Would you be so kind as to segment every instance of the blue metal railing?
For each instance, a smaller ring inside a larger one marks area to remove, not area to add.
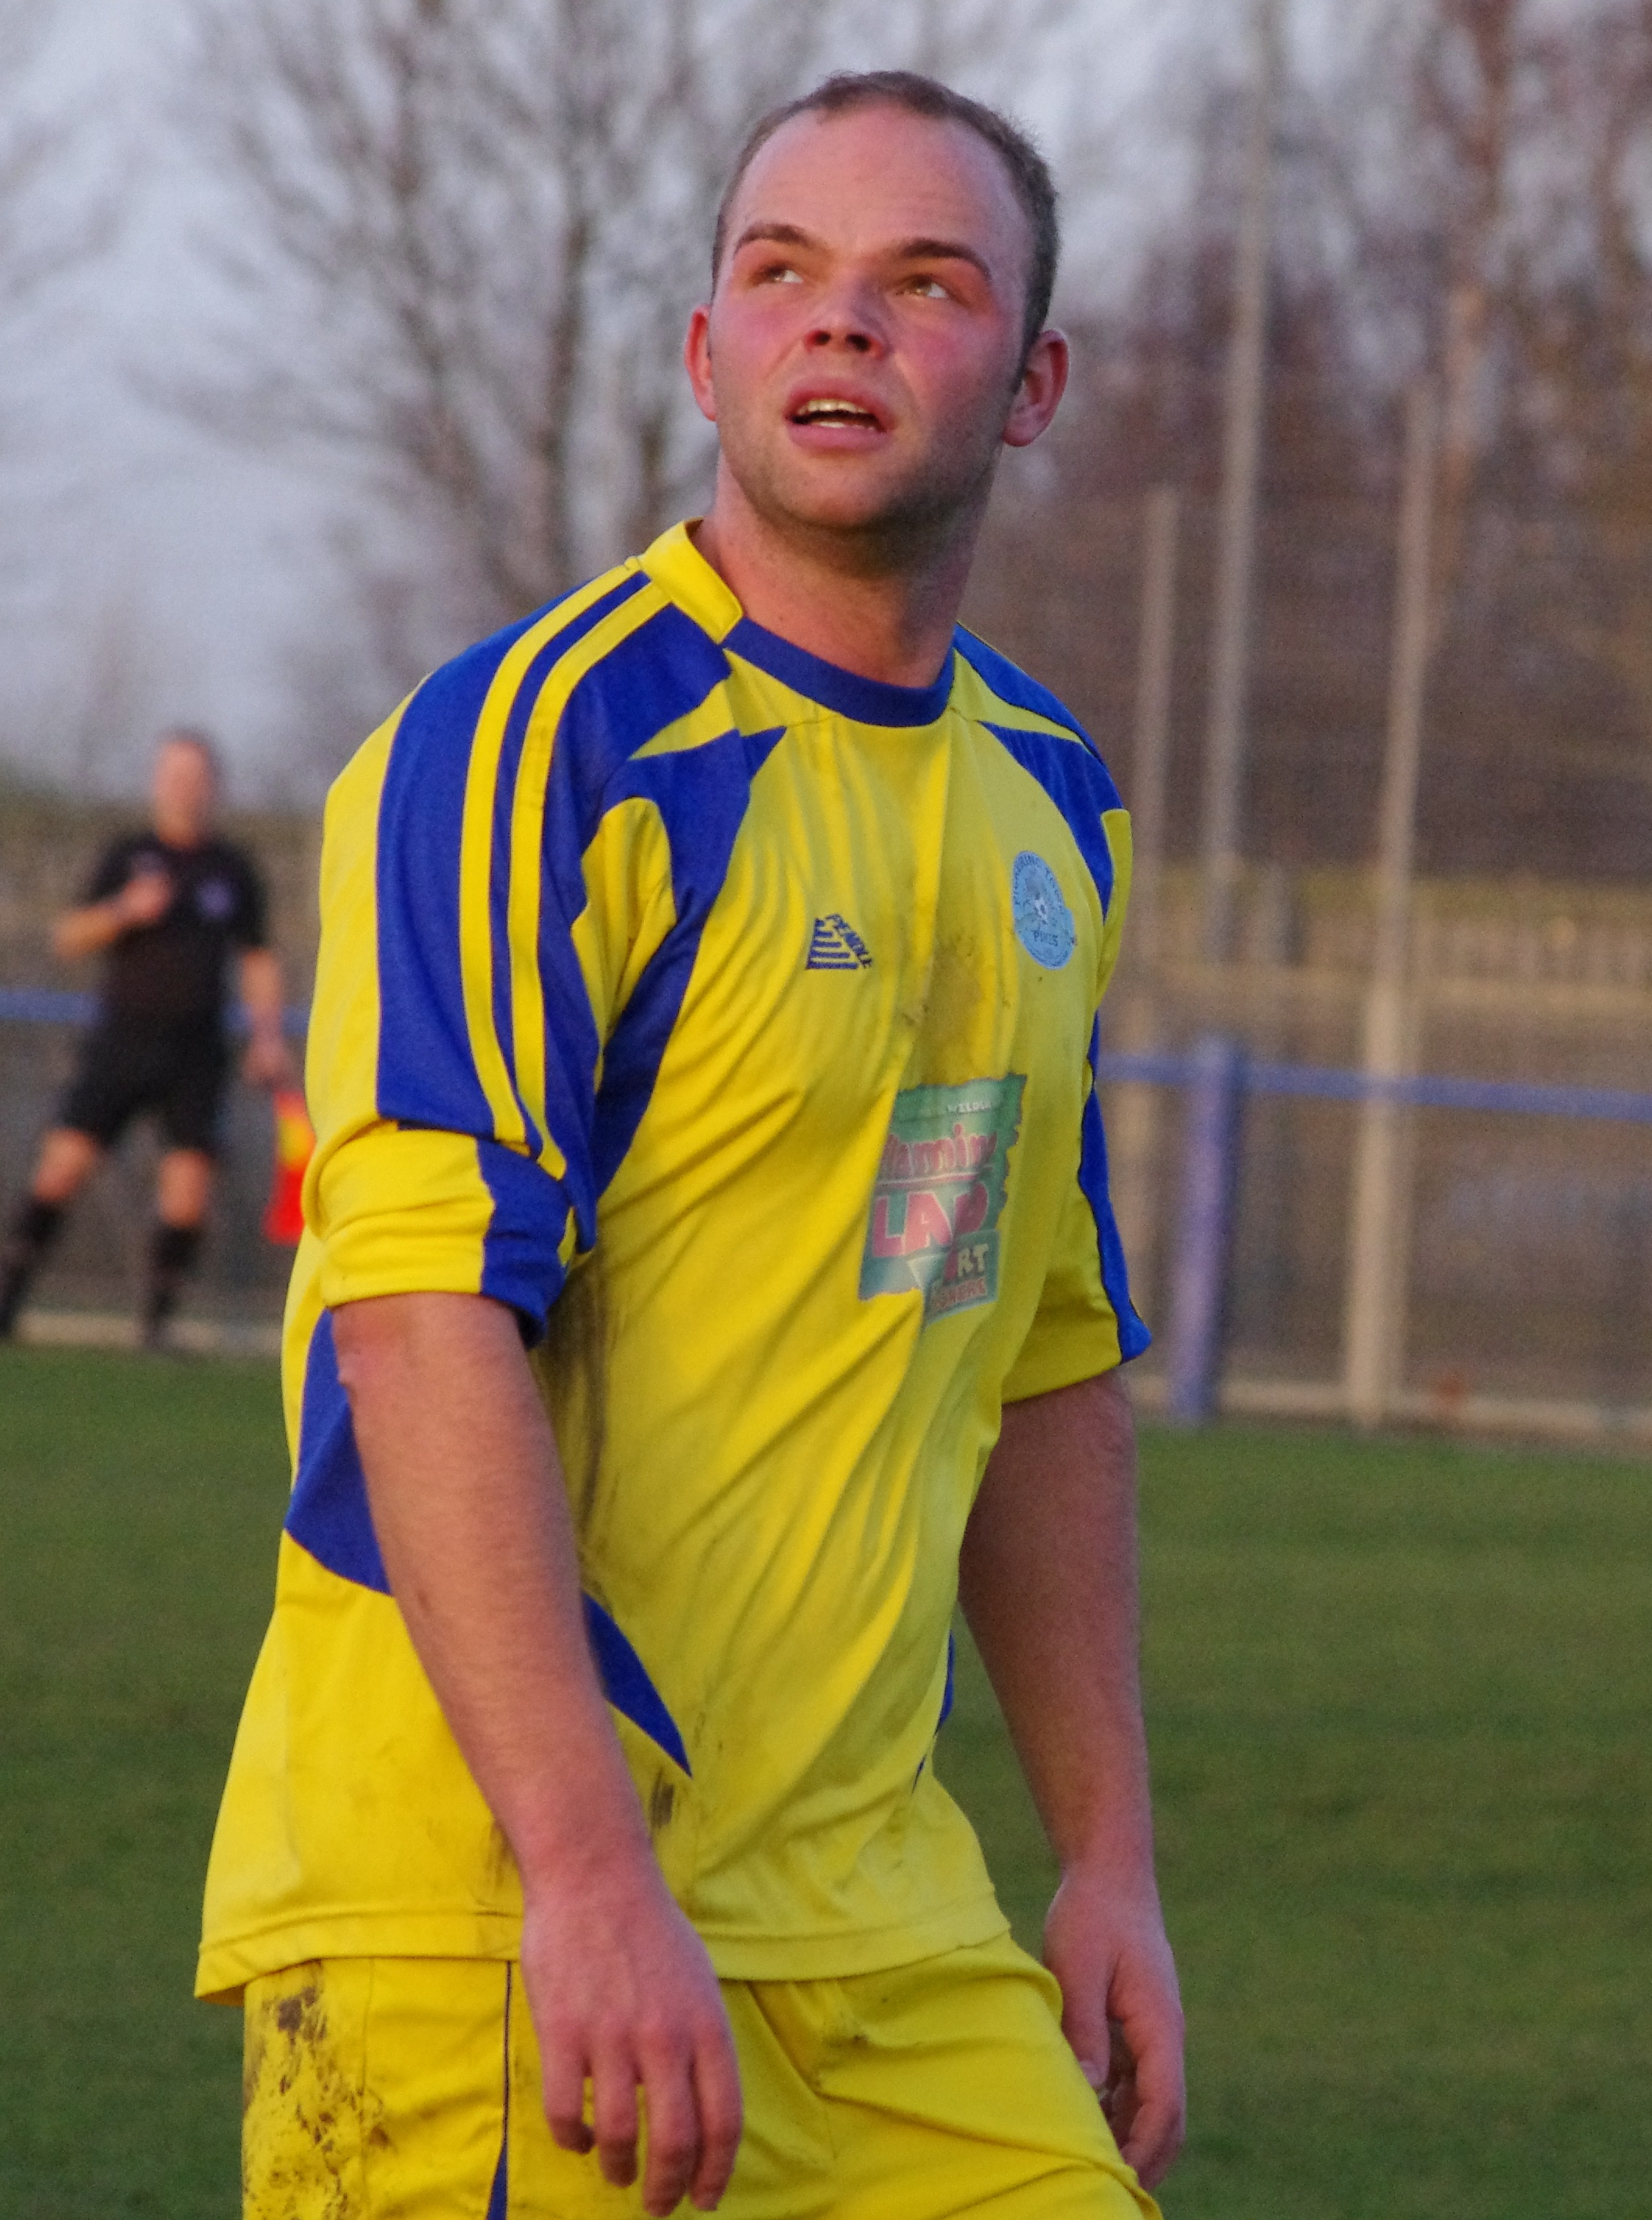
[[[1184,1090],[1188,1108],[1179,1178],[1180,1211],[1174,1246],[1167,1354],[1169,1413],[1182,1423],[1202,1424],[1215,1410],[1222,1363],[1224,1316],[1237,1197],[1244,1101],[1252,1096],[1295,1097],[1354,1104],[1379,1101],[1405,1107],[1652,1126],[1652,1094],[1624,1089],[1423,1076],[1381,1078],[1344,1068],[1249,1060],[1237,1042],[1213,1035],[1186,1053],[1103,1053],[1098,1075],[1104,1082],[1141,1082]],[[84,1026],[98,1007],[92,995],[35,988],[0,988],[0,1022]],[[302,1037],[309,1013],[290,1007],[284,1018],[289,1035]]]
[[[0,1022],[82,1026],[91,1023],[98,1008],[98,997],[88,993],[30,988],[0,988]],[[287,1007],[284,1014],[284,1030],[291,1038],[302,1038],[308,1026],[308,1011],[295,1006]],[[238,1007],[232,1009],[230,1022],[232,1031],[245,1032],[245,1020]]]
[[[1405,1106],[1652,1124],[1652,1095],[1628,1090],[1522,1082],[1492,1082],[1433,1076],[1378,1078],[1353,1069],[1245,1060],[1240,1067],[1237,1083],[1247,1094],[1302,1097],[1353,1102],[1375,1099]],[[1191,1086],[1203,1069],[1195,1055],[1105,1053],[1100,1060],[1100,1077],[1105,1082],[1136,1082],[1174,1087]]]
[[[1399,1106],[1652,1126],[1652,1095],[1630,1090],[1424,1076],[1381,1077],[1343,1069],[1249,1060],[1236,1040],[1210,1035],[1187,1054],[1104,1054],[1098,1067],[1102,1081],[1144,1082],[1183,1089],[1187,1109],[1179,1176],[1180,1204],[1172,1254],[1167,1348],[1168,1408],[1174,1420],[1188,1425],[1204,1424],[1216,1410],[1225,1336],[1225,1314],[1237,1199],[1244,1103],[1251,1095],[1289,1096],[1359,1104],[1375,1101]]]
[[[1342,1068],[1244,1060],[1237,1081],[1245,1094],[1301,1097],[1344,1101],[1388,1101],[1402,1106],[1652,1124],[1652,1095],[1630,1090],[1424,1076],[1386,1079]],[[0,988],[0,1022],[84,1026],[97,1013],[97,998],[88,993],[34,988]],[[1100,1059],[1100,1077],[1105,1082],[1135,1082],[1185,1088],[1196,1082],[1202,1069],[1196,1054],[1107,1052]],[[307,1029],[308,1010],[293,1005],[284,1013],[284,1028],[290,1037],[302,1038]],[[242,1029],[239,1010],[231,1023]]]

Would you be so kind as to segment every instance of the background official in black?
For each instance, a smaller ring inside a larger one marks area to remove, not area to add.
[[[267,944],[265,889],[248,855],[213,832],[221,785],[216,752],[203,734],[177,729],[162,737],[154,764],[150,826],[115,841],[100,858],[82,903],[58,919],[52,936],[59,957],[72,961],[102,952],[106,958],[98,1013],[0,1253],[0,1338],[11,1334],[34,1275],[55,1238],[73,1197],[135,1116],[154,1116],[162,1142],[141,1321],[146,1344],[159,1344],[198,1251],[213,1186],[221,1112],[232,1060],[226,1026],[231,956],[239,954],[239,989],[252,1032],[242,1074],[253,1085],[290,1082],[294,1067],[282,1033],[283,988],[278,961]]]

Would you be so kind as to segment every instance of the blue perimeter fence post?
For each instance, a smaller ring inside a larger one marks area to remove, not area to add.
[[[1246,1057],[1238,1042],[1213,1034],[1200,1040],[1189,1059],[1181,1174],[1182,1199],[1171,1281],[1168,1356],[1168,1414],[1177,1425],[1195,1425],[1208,1422],[1216,1411],[1224,1341],[1227,1285],[1238,1182]]]

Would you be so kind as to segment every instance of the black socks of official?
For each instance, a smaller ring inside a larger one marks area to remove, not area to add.
[[[146,1346],[154,1346],[161,1340],[165,1325],[177,1307],[183,1284],[196,1260],[203,1236],[199,1225],[183,1226],[164,1223],[156,1224],[152,1232],[142,1325],[143,1339]]]
[[[42,1201],[29,1196],[18,1207],[0,1255],[0,1338],[9,1338],[35,1271],[54,1240],[65,1216],[65,1206]]]
[[[9,1338],[34,1274],[57,1236],[65,1213],[65,1206],[44,1202],[29,1196],[19,1206],[0,1253],[0,1338]],[[203,1229],[162,1223],[152,1228],[141,1331],[146,1346],[158,1344],[178,1305],[183,1285],[198,1256]]]

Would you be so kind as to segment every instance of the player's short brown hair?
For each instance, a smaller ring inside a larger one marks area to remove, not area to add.
[[[1049,166],[1029,134],[1003,114],[928,77],[905,70],[833,73],[811,91],[769,111],[754,125],[740,149],[718,207],[713,242],[712,274],[714,288],[721,271],[730,212],[739,186],[758,150],[786,123],[804,114],[833,116],[870,105],[895,105],[926,119],[959,123],[986,142],[998,157],[1029,224],[1032,249],[1024,327],[1024,345],[1029,348],[1048,317],[1059,255],[1057,194]]]

